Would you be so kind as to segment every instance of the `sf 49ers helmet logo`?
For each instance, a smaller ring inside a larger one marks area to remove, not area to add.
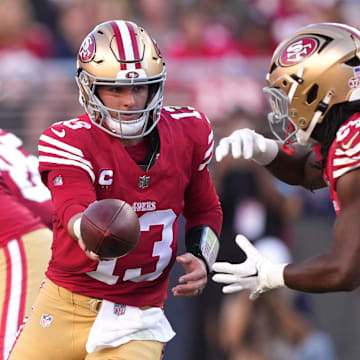
[[[96,47],[95,38],[93,34],[89,34],[84,40],[80,48],[79,53],[79,60],[84,63],[89,62],[93,59],[94,56],[96,51]]]
[[[130,79],[133,78],[137,78],[139,77],[139,73],[134,71],[130,71],[128,72],[127,72],[125,76]]]
[[[280,65],[285,66],[291,66],[296,64],[300,62],[305,58],[309,56],[315,52],[318,47],[319,43],[318,43],[317,39],[308,37],[309,38],[304,38],[298,39],[289,44],[281,53],[279,56],[279,61]]]

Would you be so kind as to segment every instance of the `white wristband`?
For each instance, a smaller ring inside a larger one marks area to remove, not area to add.
[[[266,275],[267,275],[266,283],[268,288],[271,289],[282,287],[286,287],[286,285],[284,279],[284,268],[288,265],[286,264],[275,264],[277,265],[272,265]]]
[[[266,146],[265,147],[266,151],[257,154],[256,158],[252,159],[257,163],[262,166],[265,166],[271,163],[276,157],[279,151],[278,143],[274,140],[265,138],[265,142]]]
[[[77,218],[79,219],[76,219],[73,225],[73,229],[74,233],[78,240],[80,238],[81,234],[80,225],[81,221],[81,217]]]

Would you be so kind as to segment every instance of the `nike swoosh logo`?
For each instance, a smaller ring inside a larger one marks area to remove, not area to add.
[[[63,129],[60,131],[54,130],[56,129],[51,128],[52,132],[58,136],[60,137],[64,137],[65,135],[65,129]]]
[[[342,148],[343,147],[346,150],[350,149],[351,146],[353,142],[358,135],[360,133],[356,133],[349,141],[347,144],[343,144]]]

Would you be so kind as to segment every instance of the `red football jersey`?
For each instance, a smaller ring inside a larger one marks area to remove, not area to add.
[[[324,179],[327,183],[330,189],[330,194],[336,214],[339,214],[341,207],[336,190],[336,183],[339,178],[346,173],[356,168],[360,168],[360,134],[359,130],[360,126],[360,113],[357,113],[350,117],[348,121],[339,128],[336,137],[329,150],[326,167],[324,175]]]
[[[154,166],[144,172],[131,157],[126,149],[117,138],[106,133],[90,121],[86,114],[76,119],[54,124],[41,135],[39,145],[40,174],[51,191],[55,210],[53,252],[47,276],[57,284],[75,292],[96,298],[103,298],[117,303],[138,306],[161,306],[166,298],[170,270],[175,260],[177,249],[178,218],[181,213],[185,215],[187,229],[200,225],[209,225],[219,234],[222,222],[221,207],[209,174],[208,165],[211,159],[214,145],[213,134],[209,123],[204,115],[192,108],[165,107],[162,111],[160,120],[157,126],[160,139],[160,154]],[[109,261],[95,262],[89,259],[67,232],[67,223],[72,216],[83,211],[91,202],[105,198],[117,198],[128,202],[138,214],[141,228],[141,238],[136,249],[122,258]]]
[[[1,215],[0,220],[0,246],[3,247],[5,243],[26,233],[44,226],[43,222],[50,227],[52,216],[52,206],[50,192],[42,183],[38,171],[38,160],[35,156],[28,153],[22,149],[22,141],[13,134],[0,129],[0,211]]]

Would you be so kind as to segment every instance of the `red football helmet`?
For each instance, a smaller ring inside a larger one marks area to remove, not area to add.
[[[96,26],[84,40],[79,50],[77,62],[77,74],[76,79],[80,94],[80,102],[85,108],[92,122],[111,135],[124,139],[142,137],[150,133],[159,121],[163,98],[164,84],[166,76],[165,65],[157,45],[146,31],[132,22],[119,20],[105,22]],[[149,85],[149,97],[145,108],[137,111],[123,111],[106,107],[97,95],[96,90],[97,85],[119,85],[123,86],[136,85]],[[135,114],[142,114],[138,119],[129,121],[121,121],[122,114]]]
[[[270,127],[275,136],[284,143],[297,140],[300,144],[309,145],[315,144],[311,135],[317,123],[321,123],[329,110],[335,104],[360,99],[360,32],[356,29],[346,25],[334,23],[321,23],[310,25],[300,29],[294,35],[280,43],[273,55],[267,76],[267,86],[263,90],[269,98],[272,110],[268,117]]]

